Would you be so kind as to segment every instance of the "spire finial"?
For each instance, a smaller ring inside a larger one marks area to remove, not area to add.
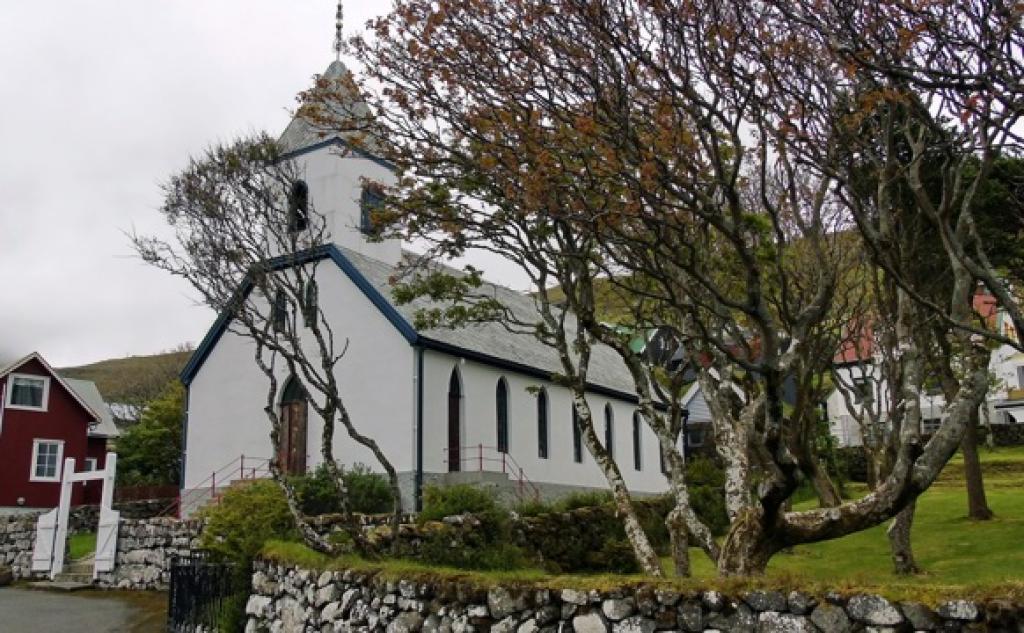
[[[343,28],[343,11],[342,0],[338,0],[336,12],[336,30],[334,42],[334,48],[336,55],[336,61],[340,61],[341,54],[343,46],[343,38],[342,34]]]

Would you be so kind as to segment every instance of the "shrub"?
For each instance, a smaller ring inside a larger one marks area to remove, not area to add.
[[[522,517],[531,517],[549,513],[555,511],[555,507],[550,503],[538,500],[527,500],[519,503],[513,508],[516,514]]]
[[[363,464],[358,463],[343,473],[343,479],[348,491],[351,511],[370,514],[389,512],[393,509],[392,495],[386,476],[373,472]],[[341,508],[331,473],[322,463],[312,473],[289,478],[289,483],[293,486],[303,514],[313,516],[340,512]]]
[[[507,514],[503,509],[499,507],[490,493],[483,489],[468,485],[456,485],[447,487],[427,486],[423,492],[423,508],[419,515],[420,522],[441,520],[445,517],[464,514],[473,514],[479,518],[484,514],[502,513]]]
[[[699,456],[691,459],[686,468],[686,477],[689,488],[691,506],[699,518],[703,520],[714,535],[722,535],[727,531],[729,523],[725,505],[724,491],[725,473],[714,461],[708,458]]]
[[[344,473],[344,480],[349,494],[352,511],[369,514],[386,513],[394,510],[394,501],[390,485],[386,476],[372,471],[365,464],[357,463]]]
[[[482,523],[479,528],[461,531],[457,536],[451,529],[439,529],[428,532],[421,547],[420,556],[425,563],[468,569],[491,570],[510,570],[525,567],[528,561],[523,550],[512,544],[511,514],[497,504],[491,494],[483,489],[466,485],[445,487],[430,486],[424,489],[423,508],[419,515],[420,523],[440,520],[448,516],[471,514]]]
[[[578,508],[599,506],[611,503],[613,499],[611,491],[596,491],[574,492],[560,499],[556,506],[561,511],[570,511]]]
[[[258,480],[239,486],[230,488],[221,498],[218,504],[208,506],[199,512],[199,516],[209,521],[202,533],[200,546],[217,556],[247,566],[268,540],[290,540],[298,537],[294,522],[283,494],[278,484],[270,480]]]
[[[246,589],[221,605],[218,617],[218,630],[227,632],[242,631],[246,621],[244,609],[253,559],[269,540],[290,540],[299,537],[283,493],[276,482],[269,480],[257,480],[227,490],[217,504],[205,507],[197,514],[208,521],[200,540],[200,547],[212,553],[214,558],[234,563],[235,569],[231,582],[234,586]]]

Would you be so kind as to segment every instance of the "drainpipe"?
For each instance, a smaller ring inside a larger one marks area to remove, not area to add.
[[[424,371],[424,349],[420,346],[416,346],[416,355],[415,381],[416,387],[416,467],[414,489],[414,507],[416,512],[420,512],[422,508],[423,466],[423,439],[424,435],[423,426],[423,402],[424,387],[423,383]]]

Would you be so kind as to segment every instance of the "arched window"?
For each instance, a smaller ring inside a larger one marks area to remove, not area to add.
[[[635,411],[633,415],[632,426],[633,450],[634,469],[637,471],[642,471],[642,458],[641,435],[642,428],[641,425],[641,419],[639,411]]]
[[[447,435],[448,443],[448,472],[457,472],[461,470],[461,402],[462,398],[461,379],[458,368],[454,367],[451,373],[448,389],[448,431]]]
[[[508,389],[506,379],[500,378],[497,384],[496,391],[496,421],[497,443],[497,451],[503,453],[507,453],[509,445],[508,436]]]
[[[608,454],[609,458],[614,459],[614,422],[613,411],[610,403],[607,403],[604,410],[605,434],[605,445],[604,447]]]
[[[275,295],[271,315],[272,327],[277,331],[281,332],[285,330],[287,322],[287,297],[283,291],[278,291]]]
[[[540,459],[548,459],[548,416],[549,412],[547,391],[543,388],[538,392],[537,399],[537,421],[538,443],[538,455]]]
[[[577,463],[582,463],[583,459],[582,444],[582,431],[581,424],[578,412],[574,403],[572,407],[573,445],[573,460]]]
[[[383,207],[384,199],[384,193],[382,187],[376,183],[369,183],[363,186],[360,202],[360,230],[365,234],[372,235],[375,231],[373,214],[379,211]]]
[[[288,203],[288,227],[290,232],[298,232],[304,230],[308,227],[308,186],[301,178],[293,183],[289,192]]]
[[[317,318],[318,314],[318,286],[315,280],[311,279],[306,283],[304,302],[304,322],[307,327],[311,327]]]

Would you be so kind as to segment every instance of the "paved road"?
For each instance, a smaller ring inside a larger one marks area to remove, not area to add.
[[[64,593],[8,587],[0,589],[0,633],[38,633],[61,632],[90,633],[131,633],[138,630],[142,622],[146,621],[146,615],[140,607],[114,594],[102,595],[97,592],[79,593]]]

